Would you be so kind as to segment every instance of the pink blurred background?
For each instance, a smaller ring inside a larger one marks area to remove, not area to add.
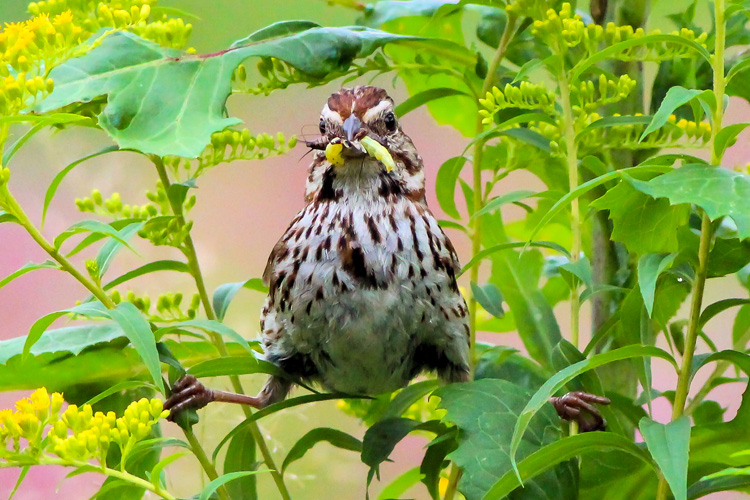
[[[191,216],[195,219],[194,238],[210,292],[220,284],[261,276],[268,253],[301,206],[308,159],[300,159],[306,149],[299,146],[287,156],[255,162],[240,162],[219,166],[199,180],[198,202]],[[216,50],[273,21],[294,18],[314,20],[331,25],[353,24],[355,13],[307,0],[277,2],[226,0],[212,2],[188,1],[162,2],[196,14],[193,44],[201,53]],[[97,187],[105,197],[119,191],[126,203],[145,203],[144,190],[152,189],[157,179],[151,164],[132,154],[114,154],[91,160],[76,168],[60,187],[43,232],[49,239],[83,217],[72,202]],[[110,144],[104,134],[72,130],[57,134],[40,134],[13,160],[11,188],[34,222],[40,219],[45,188],[57,172],[72,161]],[[27,274],[0,290],[0,340],[25,335],[35,320],[50,312],[72,306],[86,291],[67,275],[50,269]],[[265,98],[240,95],[229,100],[230,114],[241,117],[253,132],[315,133],[320,108],[337,83],[320,88],[293,87]],[[290,469],[287,480],[294,499],[316,499],[336,493],[338,498],[363,498],[366,469],[357,455],[320,444]],[[357,421],[336,410],[335,403],[327,402],[281,412],[263,420],[262,427],[280,458],[300,436],[319,424],[335,427],[361,437],[365,430]],[[462,151],[467,141],[451,128],[437,126],[423,108],[406,116],[401,122],[426,161],[429,204],[441,216],[434,195],[435,174],[440,163]],[[99,475],[86,474],[62,481],[67,471],[51,468],[34,468],[16,496],[18,500],[89,498],[103,481]],[[4,223],[0,227],[0,276],[5,276],[28,262],[41,262],[47,257],[19,226]],[[259,293],[242,291],[229,309],[226,321],[247,338],[256,338],[258,313],[263,298]],[[237,408],[210,407],[203,411],[202,422],[211,422],[197,431],[209,449],[243,417]],[[393,463],[383,464],[382,485],[420,462],[425,440],[411,436],[396,448]],[[184,274],[173,273],[147,276],[131,282],[129,289],[155,297],[160,292],[192,289]],[[163,248],[156,249],[136,240],[140,257],[122,252],[109,272],[113,277],[155,258],[179,258]],[[203,484],[197,463],[190,457],[178,461],[179,477],[172,476],[171,492],[188,497]],[[733,278],[709,281],[705,303],[746,294]],[[730,347],[732,311],[720,314],[706,330],[720,348]],[[711,396],[728,409],[725,419],[734,417],[743,388],[739,383],[719,387]],[[0,20],[9,21],[24,19],[25,0],[4,0],[0,5]],[[750,159],[745,133],[726,156],[726,166],[745,165]],[[674,387],[676,378],[669,366],[654,362],[654,386],[661,391]],[[502,191],[541,188],[539,180],[520,172],[502,185]],[[480,340],[523,349],[515,334],[483,334]],[[19,473],[14,470],[0,470],[0,499],[8,496]],[[747,120],[749,108],[743,101],[732,104],[727,123]],[[461,234],[450,232],[462,261],[467,260],[469,246]],[[402,88],[392,89],[390,76],[377,80],[398,102],[406,96]],[[260,476],[260,498],[277,498],[269,478]],[[670,410],[663,398],[654,403],[656,419],[667,421]],[[0,393],[0,408],[6,408],[26,393]],[[259,388],[263,377],[248,377],[243,382],[251,393]],[[568,305],[555,308],[560,325],[568,325]],[[734,492],[706,498],[731,499],[749,498]],[[411,498],[429,498],[419,486],[408,493]],[[585,322],[590,313],[585,305],[581,315]],[[85,254],[75,261],[80,264],[92,254]],[[371,490],[376,493],[383,487],[376,482]],[[589,325],[584,323],[580,330],[588,333]],[[165,432],[177,435],[168,425]],[[707,375],[703,369],[696,380]]]

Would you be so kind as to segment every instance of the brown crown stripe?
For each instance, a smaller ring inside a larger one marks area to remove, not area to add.
[[[384,89],[372,86],[360,86],[352,88],[344,88],[330,96],[327,103],[330,110],[337,112],[345,121],[351,114],[352,108],[354,103],[354,113],[361,119],[367,111],[375,106],[384,99],[392,100]]]

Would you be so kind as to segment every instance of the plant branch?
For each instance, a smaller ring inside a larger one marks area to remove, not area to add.
[[[216,315],[207,291],[192,238],[189,233],[184,242],[183,249],[190,272],[194,279],[207,319],[216,320]],[[256,443],[266,465],[271,471],[272,477],[283,500],[287,500],[291,498],[282,476],[279,472],[268,446],[256,422],[252,422],[248,428]],[[163,162],[160,157],[152,155],[150,157],[155,166],[164,188],[168,193],[171,183]],[[217,334],[212,334],[211,339],[222,357],[228,356],[228,350],[222,337]],[[185,220],[182,206],[175,203],[170,198],[170,205],[181,226],[185,224]],[[232,374],[229,378],[235,393],[245,394],[238,376]],[[243,404],[242,409],[246,418],[251,418],[252,410]]]
[[[698,259],[698,266],[693,284],[690,313],[682,363],[679,374],[673,407],[672,422],[686,413],[686,403],[690,387],[690,382],[692,375],[692,366],[700,324],[700,318],[712,236],[711,221],[704,211],[702,217]],[[716,138],[722,127],[723,115],[724,110],[723,106],[726,82],[724,68],[725,37],[724,0],[716,0],[714,4],[715,10],[715,23],[716,43],[712,60],[713,70],[713,89],[716,105],[716,109],[713,115],[711,137],[709,144],[711,155],[711,164],[717,169],[723,159],[717,153],[715,148]],[[669,487],[661,474],[657,491],[657,500],[666,500]]]
[[[21,225],[38,245],[54,260],[60,265],[61,269],[67,272],[72,276],[96,297],[103,305],[109,309],[115,308],[116,304],[109,298],[99,285],[86,277],[64,256],[46,239],[31,221],[21,206],[10,192],[7,186],[0,187],[0,196],[9,213],[13,214]]]
[[[83,468],[92,472],[98,472],[107,476],[122,480],[138,487],[143,488],[167,500],[178,500],[167,491],[149,481],[129,473],[106,467],[99,467],[87,462],[76,460],[69,460],[47,456],[43,456],[33,465],[48,465]],[[22,464],[15,462],[9,461],[7,462],[0,462],[0,469],[21,467],[28,464]]]
[[[566,160],[568,172],[569,189],[570,193],[577,188],[579,183],[578,158],[575,125],[570,97],[570,83],[564,65],[564,57],[562,57],[562,65],[558,79],[559,88],[563,113],[564,130],[563,130],[566,147]],[[580,258],[582,246],[581,233],[581,225],[579,201],[577,197],[571,201],[571,232],[572,240],[570,261],[575,264]],[[571,295],[571,343],[579,349],[579,328],[580,301],[575,279]]]
[[[212,481],[218,478],[218,474],[216,469],[198,440],[195,436],[191,428],[182,429],[190,445],[191,449],[209,478]],[[219,497],[223,500],[230,500],[230,497],[224,485],[223,485],[217,489]]]
[[[494,57],[490,65],[479,96],[484,97],[491,89],[494,83],[497,70],[508,49],[509,44],[515,33],[517,18],[514,14],[509,14],[506,26]],[[480,140],[474,146],[472,163],[473,169],[473,183],[474,197],[473,210],[475,214],[483,208],[484,200],[482,193],[482,180],[481,169],[484,141]],[[470,336],[470,346],[472,370],[474,351],[476,340],[476,323],[477,303],[472,294],[469,298]],[[472,258],[478,254],[481,249],[481,217],[475,217],[471,234],[472,248]],[[476,283],[478,279],[479,266],[473,266],[470,273],[470,280]],[[476,134],[481,134],[484,129],[482,117],[477,115]]]

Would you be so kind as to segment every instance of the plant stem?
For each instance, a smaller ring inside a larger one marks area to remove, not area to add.
[[[445,493],[444,500],[453,500],[457,491],[458,483],[462,475],[462,470],[454,463],[452,467],[450,472],[448,485]]]
[[[183,251],[187,259],[187,264],[194,279],[207,319],[216,320],[216,315],[207,291],[192,238],[189,233],[185,239]],[[282,476],[277,469],[269,448],[256,421],[249,424],[249,430],[255,441],[266,465],[271,471],[272,477],[283,500],[287,500],[291,498]],[[168,191],[171,183],[163,162],[161,158],[156,156],[150,156],[165,190]],[[228,356],[228,351],[222,336],[214,334],[210,337],[222,357]],[[170,200],[171,208],[181,225],[185,225],[185,220],[182,206]],[[232,375],[229,378],[235,393],[245,394],[238,376]],[[250,418],[252,414],[251,408],[243,404],[242,409],[246,418]]]
[[[95,471],[111,477],[125,481],[138,487],[143,488],[167,500],[178,500],[174,496],[160,487],[156,486],[149,481],[129,473],[106,467],[98,467],[88,462],[73,460],[69,460],[53,457],[44,456],[39,458],[38,465],[50,465],[68,467],[80,467],[93,472]],[[0,468],[20,467],[24,465],[8,461],[10,462],[0,462]]]
[[[490,64],[479,96],[484,97],[491,89],[494,83],[497,70],[507,51],[508,46],[514,35],[517,18],[514,14],[509,14],[506,26],[493,59]],[[472,163],[473,169],[473,185],[474,197],[473,210],[475,214],[482,209],[484,202],[482,184],[481,166],[483,153],[484,141],[479,140],[474,146]],[[476,341],[476,322],[477,302],[471,294],[469,298],[470,338],[471,365],[473,370],[473,360]],[[481,217],[475,217],[471,234],[472,246],[472,258],[478,254],[481,249]],[[478,281],[479,266],[472,266],[470,273],[470,281],[474,282]],[[482,134],[484,128],[482,117],[478,115],[476,126],[476,135]]]
[[[484,97],[492,88],[497,70],[507,51],[509,45],[515,34],[517,18],[514,14],[509,14],[506,26],[494,56],[488,68],[479,97]],[[482,209],[484,202],[481,169],[484,141],[477,141],[473,150],[472,166],[474,199],[472,212],[476,213]],[[470,327],[470,359],[471,369],[473,374],[477,327],[477,302],[474,296],[470,294],[468,303]],[[446,491],[445,500],[453,500],[462,473],[460,468],[453,464],[449,478],[449,482]],[[475,217],[471,234],[472,248],[472,258],[481,251],[481,217]],[[479,275],[479,265],[471,267],[470,276],[470,281],[476,283]],[[476,135],[482,134],[484,128],[482,117],[478,115],[476,125]]]
[[[563,63],[558,78],[558,82],[563,112],[564,134],[566,149],[566,158],[568,173],[569,189],[572,193],[579,185],[578,160],[575,125],[570,98],[570,83]],[[580,258],[582,246],[581,237],[581,224],[579,202],[578,198],[574,198],[571,202],[571,235],[572,239],[571,248],[571,263],[576,263]],[[580,302],[578,294],[578,287],[574,284],[571,294],[571,342],[577,349],[579,346],[579,324]]]
[[[192,451],[200,463],[210,480],[214,480],[218,478],[218,474],[213,464],[198,440],[195,436],[191,428],[184,429],[184,433],[190,445]],[[230,500],[230,497],[224,485],[222,485],[217,491],[221,500]]]
[[[60,265],[62,270],[66,271],[84,286],[88,290],[106,307],[110,309],[117,307],[114,303],[98,285],[78,271],[68,259],[64,256],[48,241],[44,237],[41,233],[31,221],[23,209],[7,188],[7,186],[0,187],[0,194],[3,198],[3,202],[9,212],[15,216],[21,226],[27,231],[34,241]]]
[[[702,303],[707,271],[712,233],[711,222],[704,211],[702,215],[698,260],[698,266],[693,284],[690,314],[685,346],[673,405],[672,422],[685,414],[686,410],[685,406],[689,392],[692,373],[692,364],[697,341]],[[718,169],[722,160],[721,155],[717,155],[715,147],[716,138],[722,126],[724,108],[723,107],[726,81],[724,63],[725,39],[724,0],[715,0],[715,29],[716,37],[715,48],[712,60],[713,70],[713,89],[716,105],[716,109],[713,115],[712,131],[709,146],[711,153],[711,164]],[[662,474],[660,478],[657,494],[657,500],[666,500],[668,493],[668,487]]]

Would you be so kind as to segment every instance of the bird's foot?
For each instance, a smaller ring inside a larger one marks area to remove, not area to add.
[[[556,397],[550,398],[549,402],[553,404],[558,414],[562,419],[570,421],[577,421],[580,432],[586,432],[604,430],[606,426],[606,422],[597,409],[593,404],[609,405],[610,401],[608,398],[579,391],[574,392],[570,392],[561,397]]]
[[[183,411],[190,409],[198,410],[216,399],[213,390],[207,388],[192,375],[185,375],[174,384],[172,394],[166,401],[164,405],[164,409],[171,410],[167,420],[172,421]]]

